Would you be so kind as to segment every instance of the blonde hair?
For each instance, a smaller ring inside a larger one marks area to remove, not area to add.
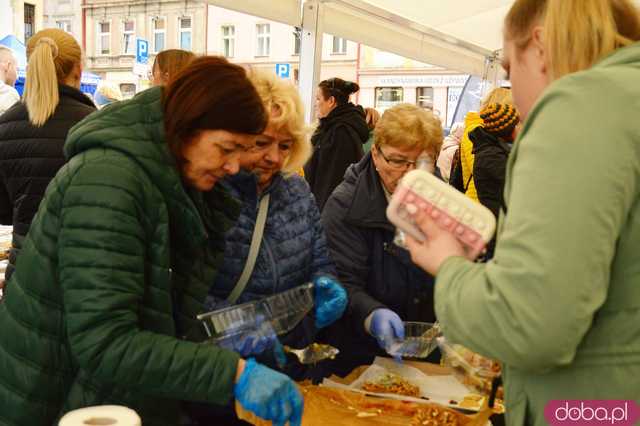
[[[189,51],[178,49],[168,49],[157,54],[154,60],[154,64],[152,70],[157,65],[158,70],[163,74],[166,74],[166,83],[167,83],[193,60],[196,58],[195,54]]]
[[[378,122],[375,128],[374,133],[375,146],[379,147],[387,145],[399,148],[421,148],[432,154],[435,160],[440,150],[443,139],[443,131],[441,122],[432,112],[411,104],[399,104],[386,110]]]
[[[513,103],[512,93],[511,89],[507,88],[498,87],[493,89],[481,102],[480,109],[483,109],[487,106],[491,104],[503,104],[512,105]]]
[[[73,36],[59,29],[47,29],[40,31],[30,38],[27,44],[27,53],[28,61],[25,87],[23,97],[29,116],[30,122],[35,126],[40,127],[45,124],[55,111],[59,102],[59,85],[68,77],[77,64],[81,64],[82,56],[80,47]]]
[[[112,102],[121,101],[123,100],[123,96],[119,87],[117,84],[111,81],[101,80],[98,85],[94,94],[94,102],[99,106],[104,106],[106,101]],[[105,98],[100,100],[100,97]]]
[[[293,140],[290,155],[285,161],[282,171],[286,174],[296,173],[307,161],[311,154],[311,145],[309,139],[310,129],[304,122],[304,107],[297,89],[292,83],[278,78],[272,73],[252,69],[249,73],[249,79],[254,85],[269,115],[269,124],[273,124],[278,131],[284,131],[292,136]]]
[[[631,44],[640,39],[640,15],[630,0],[516,0],[505,20],[506,38],[514,42],[517,48],[521,50],[526,47],[531,39],[531,30],[534,25],[544,25],[544,42],[548,57],[549,70],[552,79],[557,79],[567,74],[587,69],[617,49]]]

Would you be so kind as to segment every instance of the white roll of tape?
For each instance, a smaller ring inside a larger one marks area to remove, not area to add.
[[[141,420],[135,411],[123,406],[107,405],[102,406],[95,406],[78,409],[70,412],[64,415],[59,422],[59,426],[141,426]]]

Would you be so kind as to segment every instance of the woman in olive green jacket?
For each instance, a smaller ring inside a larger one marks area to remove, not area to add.
[[[211,344],[200,344],[202,327],[196,320],[223,255],[224,234],[238,215],[238,205],[215,183],[225,175],[237,173],[240,156],[253,145],[267,123],[263,103],[242,68],[221,58],[205,57],[194,61],[165,88],[148,89],[129,101],[112,104],[85,119],[71,130],[64,151],[69,161],[51,183],[32,225],[0,309],[0,425],[53,425],[67,411],[86,406],[107,404],[126,405],[140,413],[144,425],[172,426],[180,423],[180,400],[225,404],[235,399],[247,409],[280,425],[289,420],[298,426],[303,400],[288,377]]]
[[[638,122],[640,91],[640,18],[629,0],[517,0],[506,19],[504,67],[511,76],[514,102],[526,118],[523,130],[515,145],[508,164],[505,197],[507,212],[503,211],[494,261],[477,265],[463,258],[462,248],[451,234],[441,230],[422,212],[415,216],[428,238],[426,242],[409,241],[414,261],[436,275],[436,312],[447,338],[504,363],[505,395],[509,425],[545,425],[544,408],[552,400],[616,399],[640,401],[640,171],[640,126]]]

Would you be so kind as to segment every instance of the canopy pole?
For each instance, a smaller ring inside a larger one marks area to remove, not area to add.
[[[316,88],[320,81],[320,73],[322,58],[323,28],[322,22],[323,14],[323,5],[317,0],[309,0],[304,3],[303,9],[301,49],[300,56],[299,81],[299,89],[305,109],[305,119],[308,124],[312,123],[315,118],[315,94]]]

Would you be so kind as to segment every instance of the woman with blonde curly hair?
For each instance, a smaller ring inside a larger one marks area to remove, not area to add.
[[[309,130],[304,121],[303,106],[296,87],[272,74],[254,71],[249,76],[270,115],[267,128],[257,140],[256,145],[240,163],[244,170],[222,183],[242,205],[240,217],[235,226],[227,232],[225,254],[222,268],[211,288],[207,303],[211,310],[238,303],[247,302],[284,291],[311,281],[315,282],[315,314],[304,319],[300,325],[282,338],[283,343],[297,348],[313,343],[318,329],[325,327],[341,316],[346,304],[346,293],[335,280],[326,276],[336,272],[330,259],[317,205],[306,181],[296,173],[310,155]],[[270,347],[274,339],[267,338],[259,341],[245,342],[235,349],[243,355],[260,354]],[[297,379],[303,379],[310,372],[296,363],[290,363],[284,372]],[[275,360],[263,353],[262,357],[268,365],[275,366]],[[263,210],[266,214],[263,230],[260,229],[259,218]],[[252,243],[257,244],[255,258],[251,259]],[[244,272],[252,261],[256,262],[252,271]],[[262,236],[254,243],[252,238],[261,232]]]

